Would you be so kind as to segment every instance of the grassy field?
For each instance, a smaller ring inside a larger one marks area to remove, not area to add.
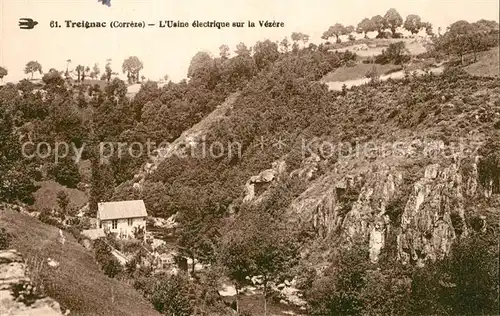
[[[499,50],[500,52],[499,46],[495,48],[488,51],[479,53],[477,62],[467,66],[465,69],[469,74],[479,76],[491,77],[500,76],[500,71]]]
[[[358,79],[365,78],[368,71],[371,70],[374,64],[371,64],[358,63],[352,67],[343,67],[339,68],[334,71],[329,73],[323,77],[322,82],[328,82],[354,80]],[[381,65],[375,64],[380,73],[382,75],[394,70],[401,69],[401,66],[391,64]]]
[[[35,199],[34,208],[40,211],[44,208],[52,209],[58,207],[57,200],[57,196],[58,192],[63,191],[67,193],[70,201],[69,207],[80,208],[88,202],[88,198],[85,193],[77,189],[68,188],[59,184],[52,180],[37,183],[41,186],[34,194]]]
[[[11,247],[16,249],[22,253],[28,261],[45,262],[39,274],[34,274],[34,279],[40,279],[44,287],[46,294],[58,301],[63,309],[70,309],[71,315],[94,316],[147,316],[159,315],[148,302],[143,299],[141,295],[128,285],[107,277],[99,269],[91,253],[87,251],[69,234],[65,232],[66,242],[63,246],[57,241],[58,229],[42,223],[35,219],[11,210],[0,210],[0,227],[6,228],[8,232],[14,235]],[[46,264],[47,258],[52,258],[61,264],[56,268],[50,267]]]

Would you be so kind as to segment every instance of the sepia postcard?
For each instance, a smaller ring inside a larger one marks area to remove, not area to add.
[[[0,315],[69,316],[168,316],[499,315],[500,167],[500,3],[496,0],[269,0],[180,0],[0,0]]]

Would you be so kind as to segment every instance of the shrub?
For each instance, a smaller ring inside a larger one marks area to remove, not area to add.
[[[375,85],[379,83],[380,79],[380,73],[377,67],[377,66],[374,65],[366,74],[366,78],[369,78],[372,85]]]
[[[95,241],[94,243],[95,257],[101,268],[106,275],[113,278],[123,271],[122,267],[116,258],[111,254],[111,248],[103,238],[102,238]]]
[[[56,218],[52,216],[52,212],[50,209],[46,208],[45,208],[43,209],[42,209],[38,217],[39,220],[44,223],[48,225],[54,226],[58,227],[60,223],[59,222]]]

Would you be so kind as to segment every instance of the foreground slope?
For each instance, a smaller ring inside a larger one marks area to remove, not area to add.
[[[133,288],[116,280],[108,278],[99,269],[91,253],[85,250],[81,245],[77,243],[71,235],[64,233],[66,241],[63,245],[57,241],[59,233],[57,228],[45,224],[28,216],[9,209],[0,209],[0,227],[4,227],[14,236],[11,246],[19,251],[29,263],[35,262],[42,265],[41,273],[34,279],[40,279],[47,294],[59,302],[63,310],[69,309],[72,315],[122,315],[126,316],[149,315],[159,315]],[[53,269],[47,265],[47,257],[60,263],[59,267]]]

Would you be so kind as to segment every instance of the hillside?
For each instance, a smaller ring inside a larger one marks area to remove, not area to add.
[[[374,84],[367,83],[343,92],[331,91],[318,82],[325,73],[317,53],[304,53],[299,56],[287,55],[252,80],[235,100],[231,110],[217,125],[205,127],[206,144],[240,144],[242,157],[227,156],[203,157],[197,155],[169,156],[144,178],[141,187],[164,186],[163,197],[155,196],[154,200],[168,210],[175,210],[196,218],[200,208],[212,216],[218,212],[246,221],[246,213],[273,214],[286,223],[288,238],[301,238],[301,264],[299,269],[320,273],[338,259],[344,246],[352,245],[352,240],[361,240],[372,263],[402,262],[422,266],[444,258],[459,241],[478,232],[476,222],[495,231],[499,176],[495,160],[498,154],[500,107],[498,79],[480,76],[471,76],[459,68],[446,69],[443,73],[392,79]],[[136,196],[130,182],[117,189],[116,196]],[[203,150],[199,143],[185,143],[184,153],[198,153]]]
[[[479,76],[498,77],[500,74],[500,58],[499,54],[500,50],[498,47],[488,51],[480,53],[478,57],[478,61],[477,62],[467,66],[465,69],[469,74]]]
[[[223,44],[217,56],[201,50],[191,59],[186,80],[161,84],[151,81],[130,86],[118,78],[94,87],[68,84],[53,70],[39,90],[27,81],[0,88],[0,200],[11,204],[0,214],[0,225],[15,237],[10,246],[9,235],[0,230],[0,246],[17,248],[35,268],[41,261],[43,270],[35,269],[32,277],[43,286],[43,291],[75,315],[154,315],[153,308],[163,315],[231,315],[235,309],[241,315],[387,315],[498,314],[498,237],[500,233],[500,78],[491,68],[498,65],[498,23],[494,21],[455,22],[442,34],[432,34],[432,25],[411,14],[405,28],[411,32],[426,29],[426,39],[398,34],[396,25],[403,23],[394,7],[385,14],[364,19],[357,28],[335,23],[324,32],[321,43],[309,43],[309,35],[296,32],[279,42],[259,41],[251,48],[240,42],[235,51]],[[93,227],[100,202],[143,200],[147,211],[146,232],[131,221],[113,221],[109,232],[93,243],[81,239],[82,231]],[[57,224],[71,232],[66,243],[58,242],[58,230],[9,208],[29,210],[43,222]],[[356,40],[353,32],[376,32],[376,38]],[[113,255],[113,249],[123,254],[129,264],[122,267]],[[72,144],[62,158],[60,143]],[[49,146],[31,146],[26,156],[25,141]],[[126,231],[137,240],[120,240]],[[144,66],[137,56],[131,57],[139,68]],[[42,210],[48,207],[57,209],[53,214]],[[130,68],[128,78],[140,71]],[[73,209],[81,207],[75,218]],[[384,31],[390,21],[394,26]]]
[[[57,241],[58,229],[42,223],[35,219],[8,209],[1,209],[0,214],[0,228],[4,228],[14,236],[11,247],[16,249],[30,262],[42,263],[43,268],[38,276],[44,286],[46,293],[60,303],[62,310],[69,309],[72,315],[92,316],[125,315],[135,316],[140,315],[160,315],[133,288],[116,280],[108,278],[99,269],[92,254],[79,245],[70,234],[64,233],[66,240],[64,246]],[[46,263],[48,257],[60,263],[59,267],[51,268]]]

